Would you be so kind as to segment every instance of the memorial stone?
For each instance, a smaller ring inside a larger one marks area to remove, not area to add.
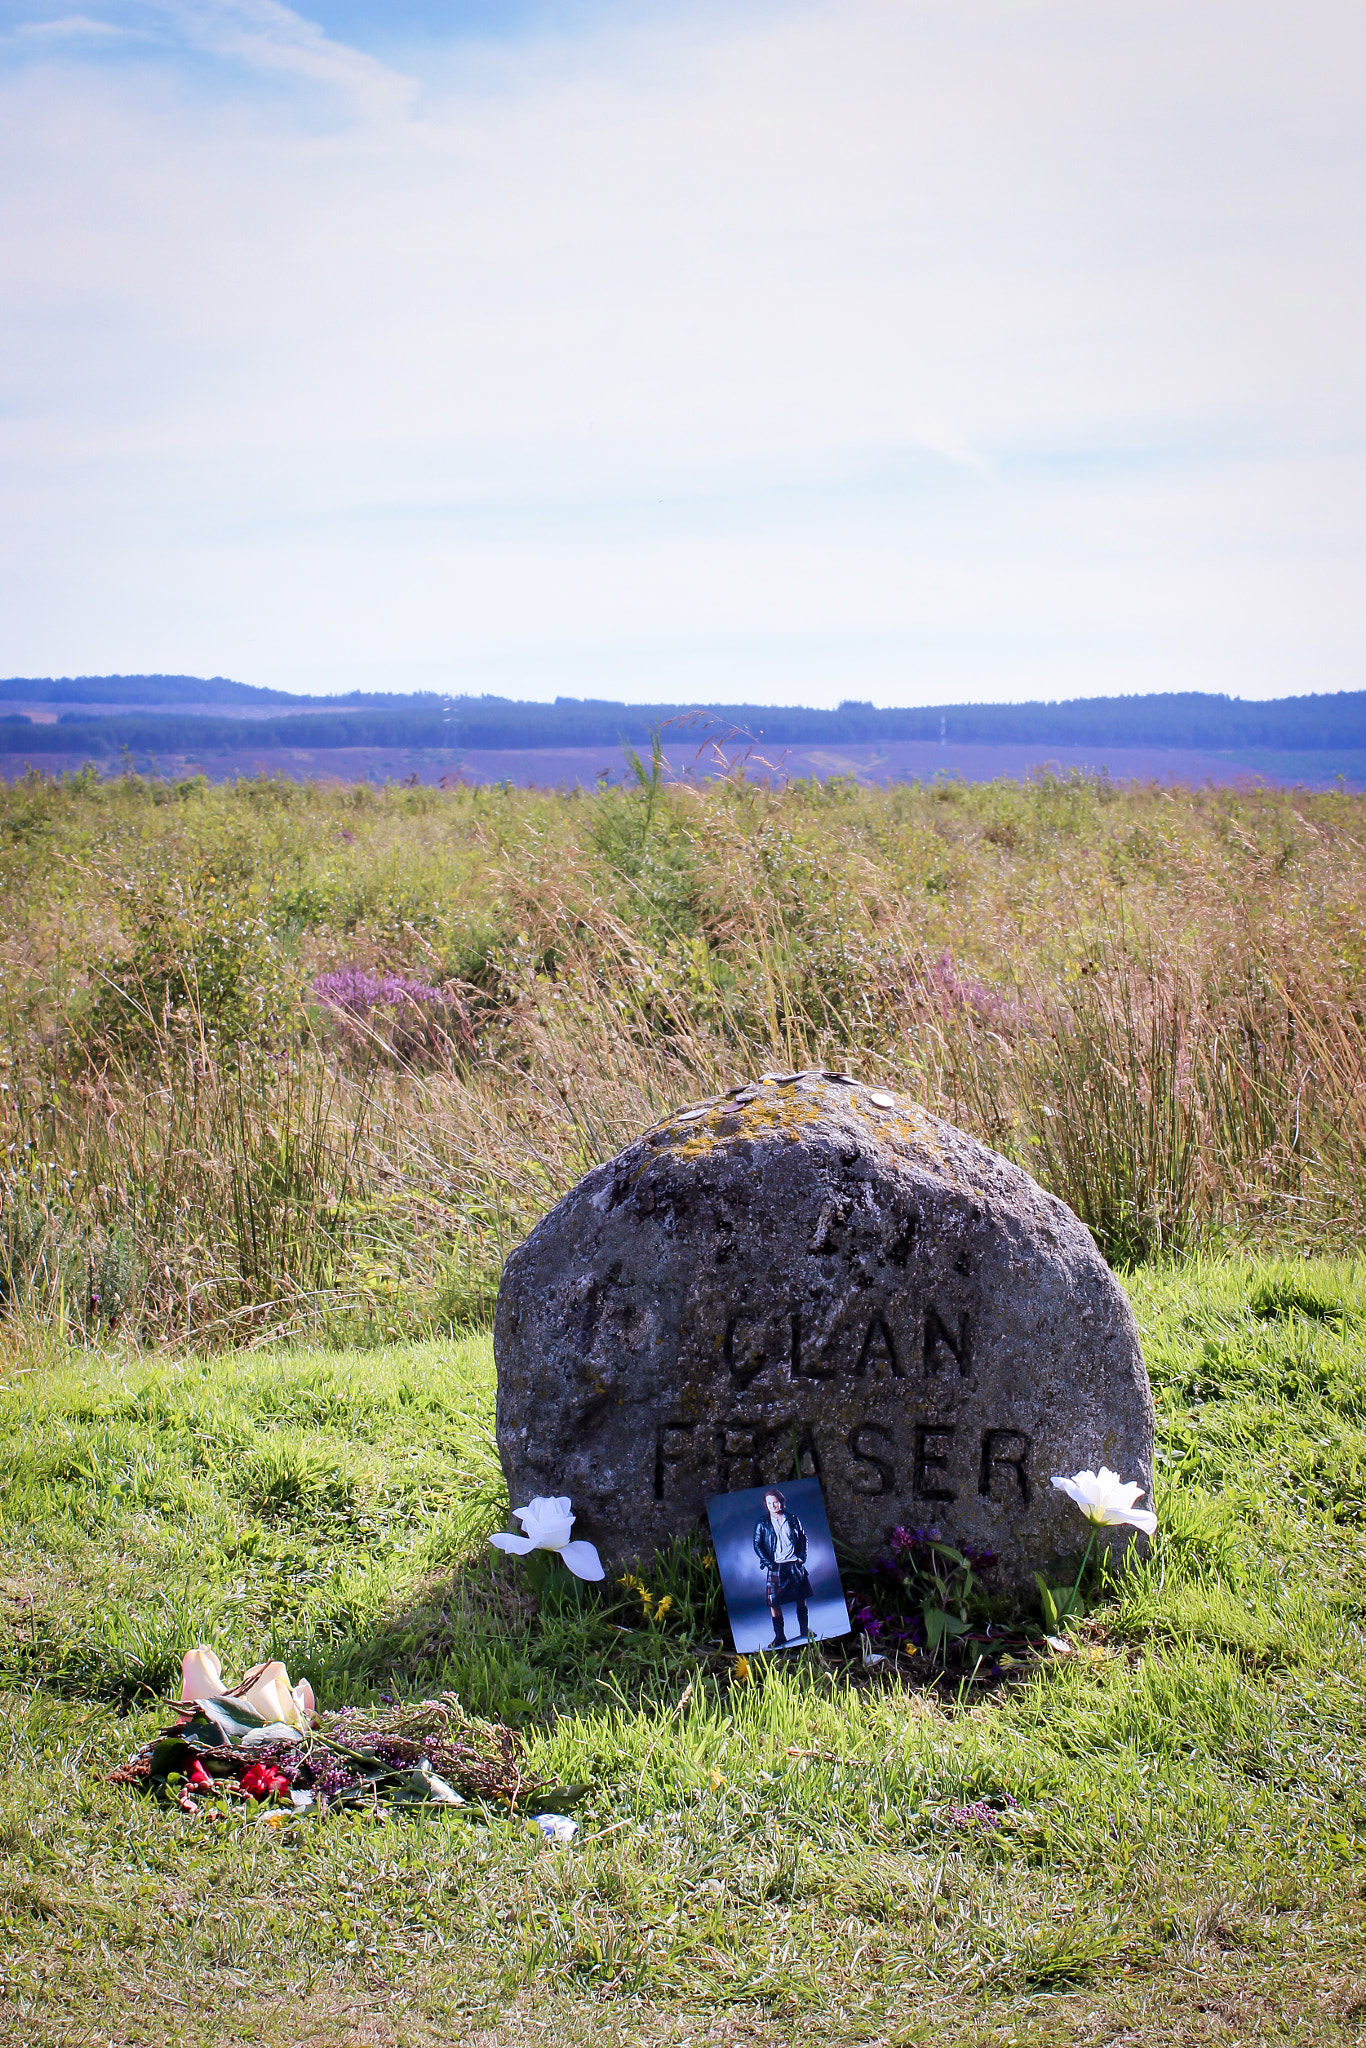
[[[572,1496],[576,1534],[593,1540],[609,1570],[648,1560],[672,1539],[704,1528],[707,1496],[800,1475],[820,1477],[835,1539],[867,1554],[884,1550],[894,1527],[935,1528],[945,1540],[996,1552],[995,1584],[1019,1589],[1077,1557],[1085,1532],[1074,1507],[1049,1478],[1104,1464],[1151,1490],[1154,1417],[1135,1321],[1124,1296],[1079,1219],[1018,1167],[907,1100],[827,1071],[772,1076],[676,1113],[579,1182],[507,1260],[496,1310],[497,1440],[514,1507],[538,1493]]]

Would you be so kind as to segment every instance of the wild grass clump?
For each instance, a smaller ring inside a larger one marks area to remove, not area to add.
[[[860,790],[849,784],[669,786],[643,768],[634,786],[594,794],[485,790],[29,779],[0,793],[0,962],[4,966],[0,1290],[10,1310],[92,1338],[113,1328],[157,1340],[219,1341],[326,1324],[352,1340],[464,1327],[487,1314],[504,1253],[572,1180],[678,1102],[770,1067],[834,1062],[909,1093],[1020,1161],[1072,1205],[1119,1267],[1221,1241],[1344,1246],[1360,1241],[1366,1161],[1366,799],[1338,793],[1120,790],[1101,778]]]

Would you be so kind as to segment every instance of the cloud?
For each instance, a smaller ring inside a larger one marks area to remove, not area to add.
[[[409,108],[417,90],[416,81],[402,76],[364,52],[329,37],[318,25],[275,0],[218,0],[218,4],[174,4],[165,9],[187,40],[199,49],[239,61],[260,71],[338,90],[349,98],[357,110],[372,121],[399,117]]]
[[[111,61],[78,37],[55,59],[0,74],[0,672],[180,668],[311,687],[442,685],[536,693],[876,696],[881,702],[1188,685],[1262,693],[1359,681],[1366,523],[1360,18],[1333,0],[1308,0],[1292,22],[1273,0],[1159,0],[1139,18],[1115,0],[861,0],[594,20],[577,35],[424,46],[411,81],[283,7],[247,1],[155,9],[163,43]]]
[[[44,21],[18,23],[12,32],[15,39],[26,39],[32,44],[69,42],[79,39],[88,39],[106,43],[123,39],[128,31],[114,24],[82,15],[70,15]]]
[[[328,35],[320,25],[276,0],[140,0],[130,7],[111,0],[114,11],[126,14],[122,21],[70,15],[18,23],[12,33],[14,42],[31,50],[83,43],[108,46],[135,43],[159,47],[165,59],[173,62],[178,53],[213,58],[289,83],[338,93],[359,118],[380,122],[402,117],[414,100],[418,82],[393,70],[373,55]]]

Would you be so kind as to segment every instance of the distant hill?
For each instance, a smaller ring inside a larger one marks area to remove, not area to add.
[[[120,676],[0,679],[0,704],[142,707],[164,706],[198,710],[208,706],[279,707],[285,710],[335,707],[439,704],[445,700],[431,693],[417,693],[396,697],[392,693],[355,691],[341,695],[310,696],[242,683],[225,677],[201,678],[167,675],[128,675]]]
[[[400,747],[440,750],[647,746],[652,726],[667,725],[673,738],[684,720],[700,739],[735,729],[770,748],[943,741],[949,744],[1167,748],[1236,753],[1255,748],[1294,752],[1366,748],[1366,692],[1310,695],[1260,702],[1200,693],[1156,694],[1008,705],[954,705],[880,710],[869,702],[846,701],[835,710],[747,705],[640,705],[559,697],[550,705],[493,697],[366,693],[306,698],[216,677],[110,676],[0,680],[0,704],[16,707],[0,719],[0,754],[34,751],[100,760],[127,750],[139,758],[289,747],[293,749]]]
[[[137,675],[0,679],[0,703],[59,704],[65,705],[174,706],[243,703],[260,705],[296,702],[289,693],[260,688],[221,677],[204,679],[169,675]]]

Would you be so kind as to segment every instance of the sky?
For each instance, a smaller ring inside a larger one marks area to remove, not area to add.
[[[1257,697],[1366,687],[1366,10],[1351,0],[1009,0],[330,0],[304,11],[266,0],[0,0],[0,675],[187,672],[298,690],[419,689],[658,700],[909,704],[1200,689]]]

